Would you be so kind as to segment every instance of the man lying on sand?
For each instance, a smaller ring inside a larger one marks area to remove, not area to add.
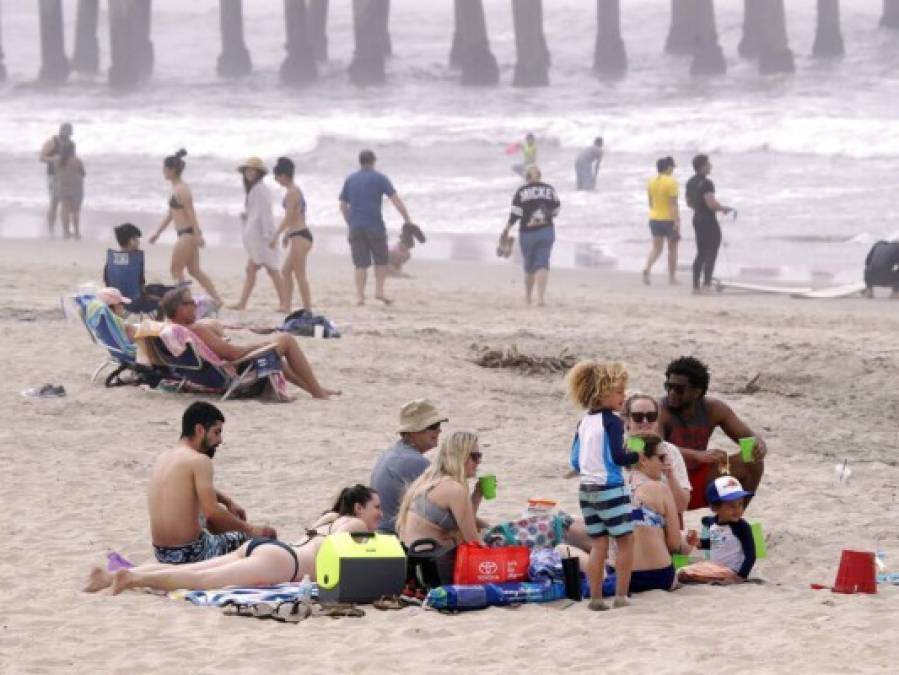
[[[161,563],[178,564],[197,562],[223,555],[235,550],[251,537],[277,537],[276,531],[268,525],[252,525],[246,521],[246,512],[229,497],[214,488],[212,459],[222,440],[224,417],[220,410],[209,403],[199,401],[190,405],[183,414],[181,440],[175,447],[165,451],[159,456],[152,470],[148,495],[151,532],[156,559]],[[206,530],[201,523],[201,513],[206,522]]]
[[[290,335],[282,333],[273,336],[266,342],[242,346],[226,340],[222,334],[207,322],[197,321],[196,301],[192,298],[189,288],[183,286],[174,289],[163,296],[160,305],[167,319],[188,329],[213,352],[226,361],[238,361],[251,352],[262,347],[273,346],[282,360],[282,372],[287,380],[306,391],[315,398],[324,399],[339,395],[340,391],[323,387],[318,381],[309,363],[295,339]]]
[[[680,357],[667,365],[665,387],[667,395],[661,399],[659,423],[664,439],[678,446],[686,462],[692,488],[688,510],[702,508],[707,505],[705,494],[707,484],[724,472],[736,477],[751,493],[756,491],[764,472],[764,460],[767,450],[764,440],[744,423],[729,406],[720,400],[706,396],[710,378],[707,366],[694,357]],[[724,450],[708,448],[709,441],[717,426],[735,442],[752,436],[755,440],[751,462],[743,462],[739,453],[729,456]]]

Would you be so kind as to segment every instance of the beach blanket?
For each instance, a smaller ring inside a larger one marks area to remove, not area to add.
[[[185,600],[199,606],[223,607],[233,605],[252,605],[260,603],[275,603],[301,600],[303,591],[300,583],[285,583],[266,587],[231,587],[220,589],[201,591],[189,591],[184,589],[168,592],[168,597],[178,600]],[[318,594],[317,585],[313,585],[312,598],[317,600]]]

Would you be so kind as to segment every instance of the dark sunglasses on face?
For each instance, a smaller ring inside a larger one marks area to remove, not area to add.
[[[438,422],[426,427],[426,430],[431,431],[440,431],[442,422]]]
[[[480,451],[474,451],[469,454],[470,459],[476,463],[480,463],[482,459],[483,455]]]
[[[630,419],[639,424],[646,422],[650,423],[654,423],[658,418],[658,412],[631,412],[629,415]]]
[[[673,392],[677,394],[682,395],[687,391],[688,385],[668,382],[666,380],[664,387],[666,391]]]

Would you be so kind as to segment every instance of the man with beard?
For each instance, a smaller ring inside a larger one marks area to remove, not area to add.
[[[232,499],[214,488],[212,459],[222,440],[224,417],[220,410],[209,403],[199,401],[190,405],[183,414],[181,439],[178,445],[161,453],[153,468],[148,493],[151,534],[156,558],[160,563],[179,564],[202,561],[229,553],[252,537],[277,538],[276,530],[267,525],[252,525],[247,522],[245,511]]]
[[[688,510],[706,507],[705,488],[709,482],[726,473],[738,479],[747,491],[755,493],[764,472],[764,458],[768,450],[764,440],[744,423],[729,406],[720,400],[706,396],[711,377],[706,365],[694,357],[685,356],[674,360],[667,365],[665,387],[667,394],[661,400],[659,423],[664,438],[678,447],[685,460],[692,489]],[[709,440],[717,427],[735,442],[752,436],[755,440],[751,462],[742,461],[739,450],[730,456],[725,450],[709,447]]]

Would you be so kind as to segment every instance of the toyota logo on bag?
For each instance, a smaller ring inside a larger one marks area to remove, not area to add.
[[[496,562],[490,561],[484,561],[479,564],[478,569],[479,573],[483,575],[494,575],[498,572],[499,568]]]

